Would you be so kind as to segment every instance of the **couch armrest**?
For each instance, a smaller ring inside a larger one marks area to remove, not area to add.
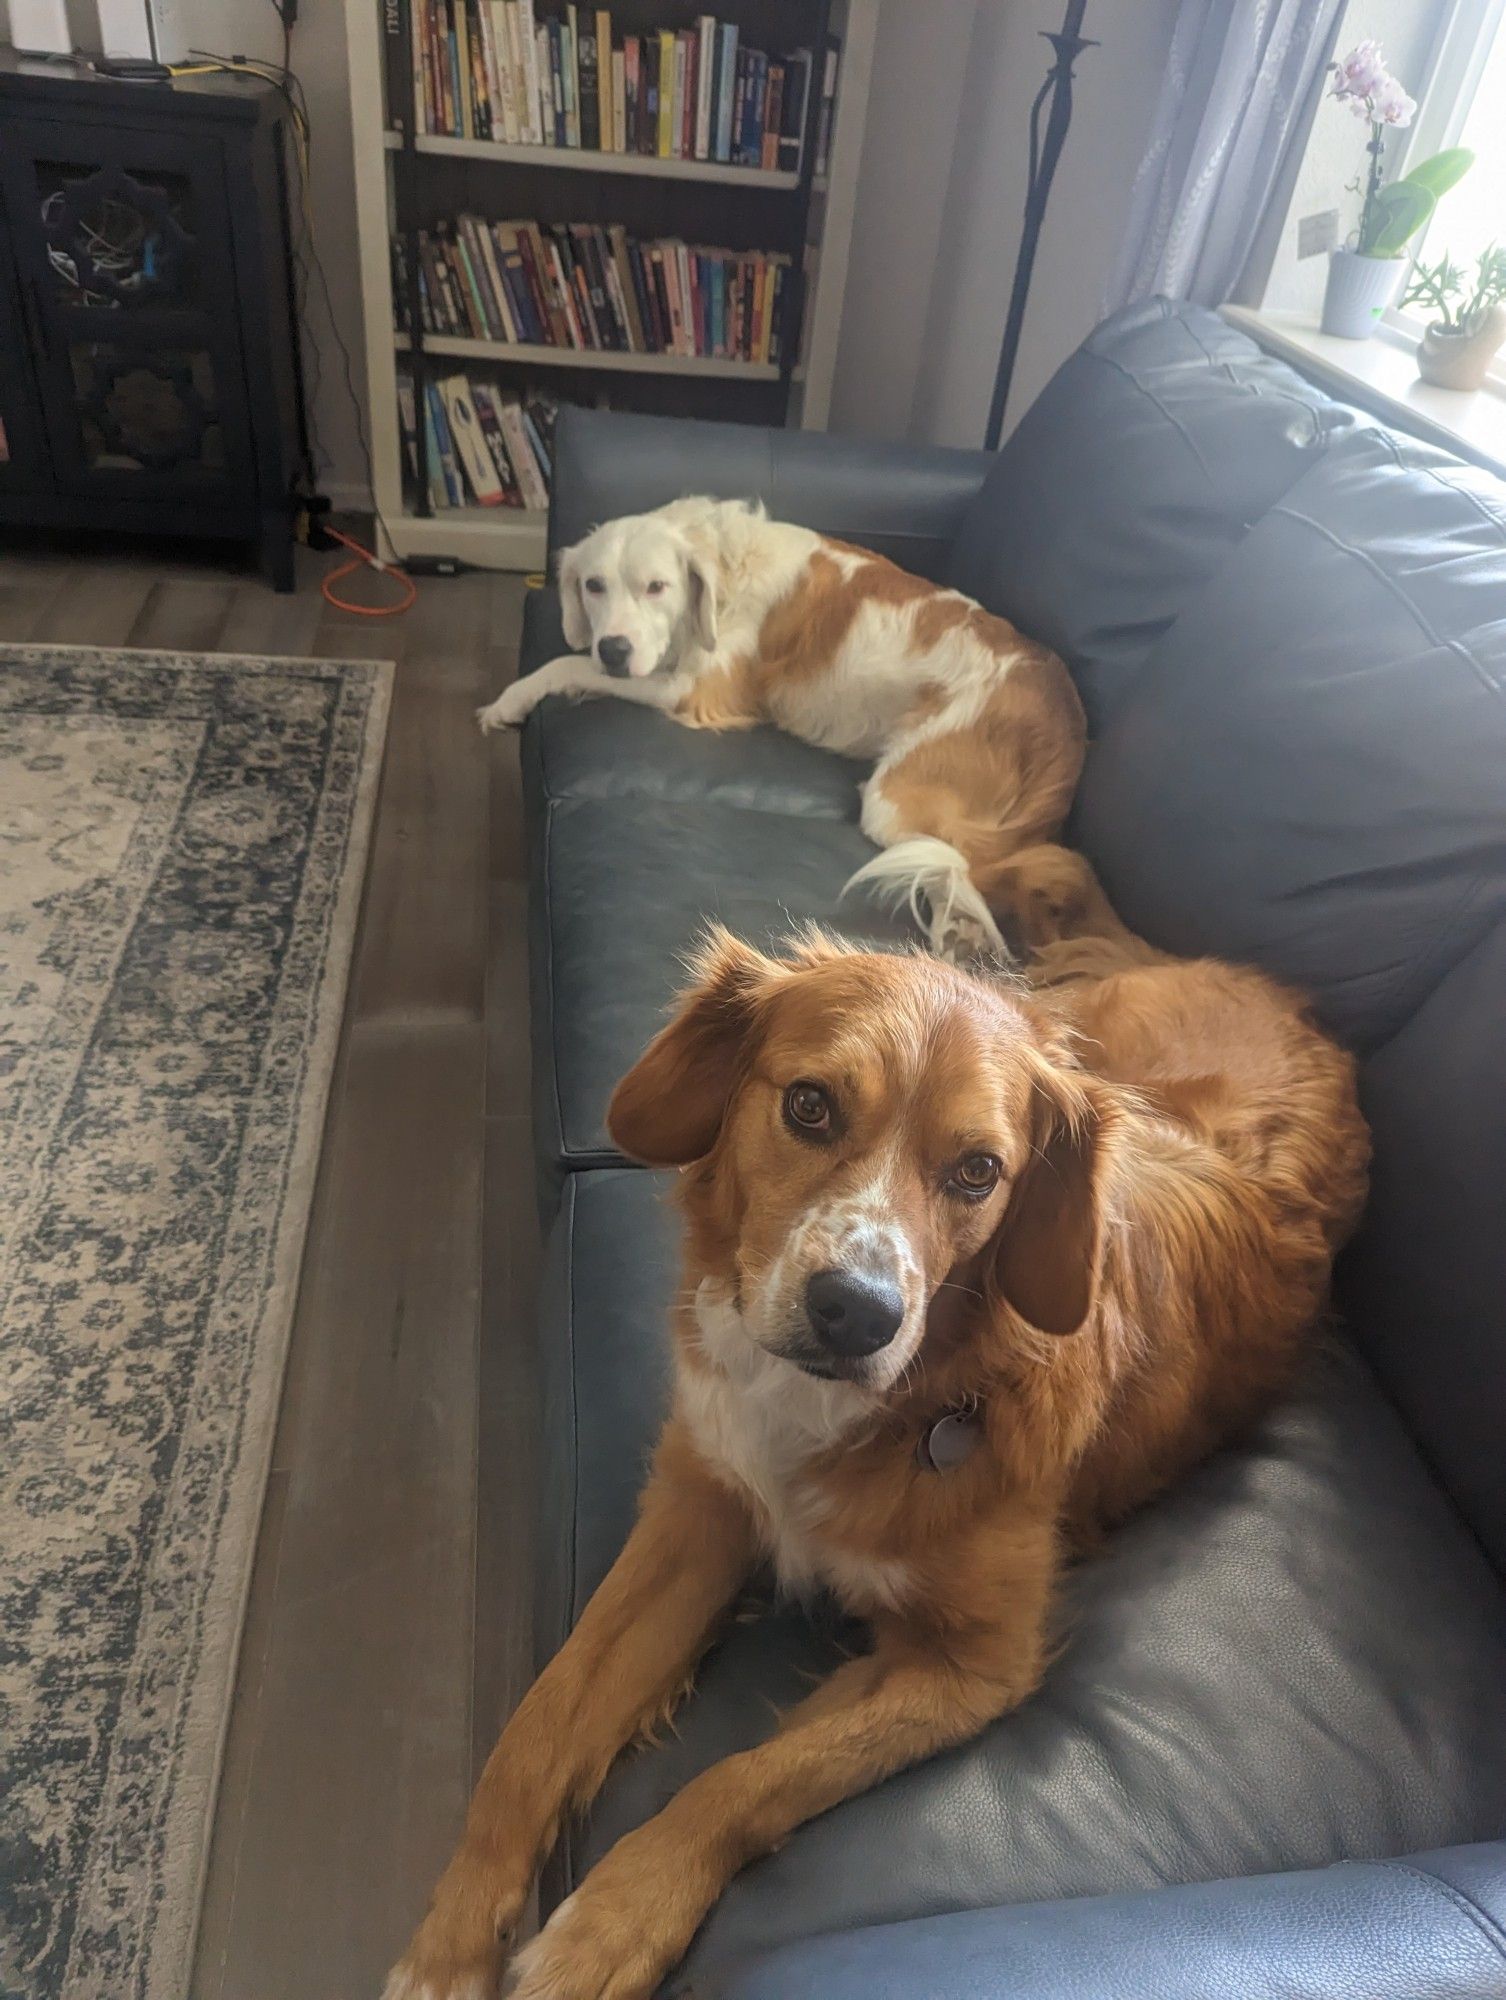
[[[585,410],[563,405],[556,426],[549,540],[551,553],[568,546],[600,522],[656,507],[689,493],[763,500],[773,515],[874,548],[924,575],[940,574],[964,513],[994,461],[990,453],[900,446],[791,430]]]
[[[1498,2000],[1506,1990],[1506,1843],[1490,1843],[1379,1863],[1345,1863],[1327,1869],[1171,1888],[1156,1892],[1015,1906],[895,1924],[785,1947],[744,1971],[723,1990],[723,2000],[1226,2000]]]

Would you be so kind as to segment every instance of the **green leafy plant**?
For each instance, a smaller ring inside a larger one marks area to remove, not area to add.
[[[1466,335],[1479,331],[1493,307],[1506,303],[1506,246],[1491,245],[1478,256],[1472,277],[1445,253],[1433,265],[1416,264],[1401,305],[1422,304],[1435,314],[1434,323],[1443,332]]]
[[[1470,149],[1454,147],[1432,156],[1390,183],[1383,182],[1386,129],[1409,126],[1417,104],[1386,69],[1378,43],[1366,40],[1331,68],[1331,95],[1369,125],[1369,161],[1363,185],[1363,205],[1355,249],[1359,254],[1376,259],[1394,259],[1429,222],[1439,201],[1466,173],[1476,158]]]

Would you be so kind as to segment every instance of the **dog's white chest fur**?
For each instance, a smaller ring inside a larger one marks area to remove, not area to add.
[[[871,1402],[855,1386],[805,1377],[789,1363],[761,1350],[743,1329],[736,1308],[708,1282],[702,1282],[695,1309],[706,1368],[680,1372],[678,1407],[700,1451],[721,1477],[749,1498],[781,1586],[797,1596],[825,1586],[856,1614],[897,1607],[908,1593],[905,1564],[862,1556],[834,1547],[821,1532],[822,1500],[806,1473],[812,1458],[863,1428],[871,1417]]]

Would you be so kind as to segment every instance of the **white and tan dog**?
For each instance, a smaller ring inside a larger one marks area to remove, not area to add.
[[[519,725],[547,695],[608,695],[661,709],[688,726],[725,731],[767,721],[816,746],[876,763],[863,789],[862,830],[885,851],[852,879],[922,912],[933,948],[949,956],[1006,950],[989,901],[1004,890],[1011,855],[1055,836],[1070,804],[1084,755],[1085,719],[1067,671],[1059,658],[962,594],[909,574],[880,556],[795,525],[770,521],[757,504],[687,497],[651,513],[609,522],[563,553],[559,567],[565,638],[574,650],[513,684],[477,717],[484,729]]]

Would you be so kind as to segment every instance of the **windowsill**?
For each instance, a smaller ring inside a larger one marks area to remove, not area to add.
[[[1302,314],[1225,306],[1222,315],[1265,348],[1339,396],[1402,429],[1506,477],[1506,390],[1494,382],[1474,393],[1437,388],[1419,381],[1415,365],[1415,341],[1402,329],[1388,325],[1367,341],[1355,341],[1322,334],[1315,320]]]

